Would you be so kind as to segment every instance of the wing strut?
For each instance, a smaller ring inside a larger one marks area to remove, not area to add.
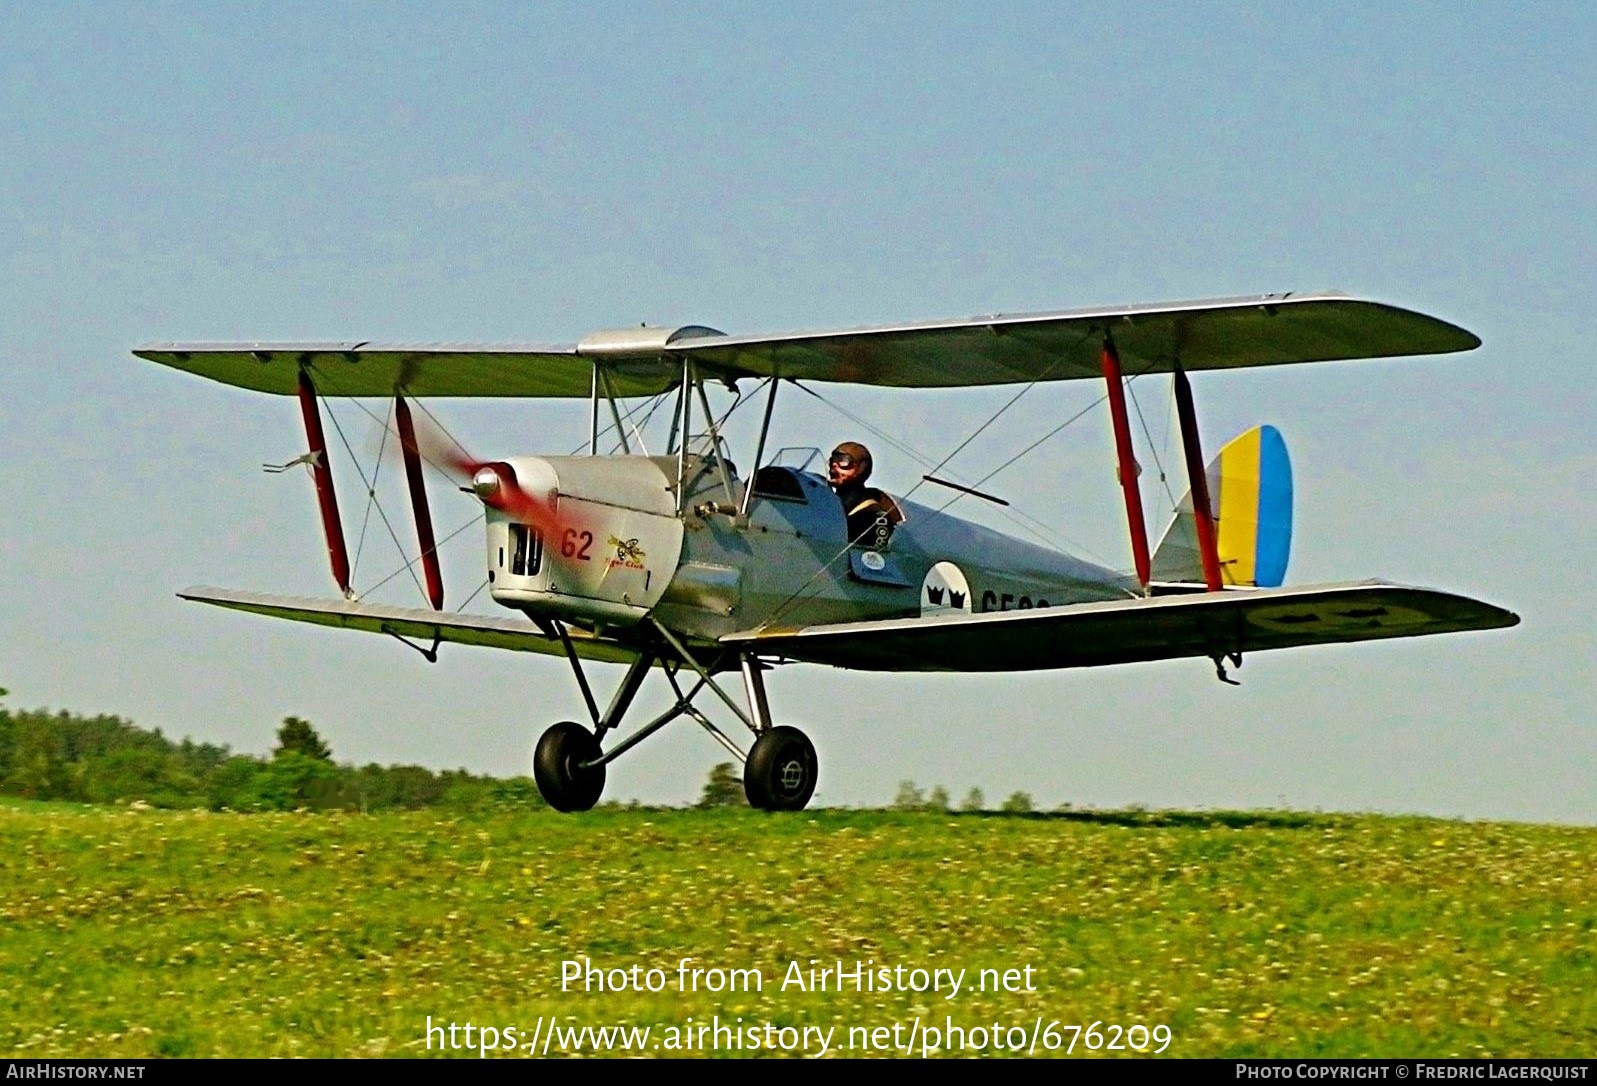
[[[420,556],[425,578],[427,596],[434,610],[442,612],[444,596],[434,531],[431,519],[420,456],[410,409],[403,396],[395,394],[395,411],[407,481],[416,527]]]
[[[298,375],[298,396],[310,450],[311,463],[329,557],[334,578],[346,599],[354,598],[350,584],[350,566],[333,483],[315,389],[307,372],[302,368]]]
[[[1206,587],[1209,592],[1221,591],[1222,584],[1212,507],[1197,425],[1190,384],[1184,370],[1177,364],[1173,371],[1174,391],[1196,528],[1196,532]]]
[[[1133,454],[1119,355],[1112,339],[1106,334],[1101,355],[1102,367],[1106,383],[1117,454],[1119,480],[1123,493],[1137,577],[1145,592],[1149,583],[1151,566],[1147,534],[1142,509],[1138,479],[1138,469]]]

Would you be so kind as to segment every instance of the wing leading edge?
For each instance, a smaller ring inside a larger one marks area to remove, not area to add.
[[[1426,314],[1337,294],[1275,295],[1023,314],[997,314],[956,320],[750,336],[729,336],[701,326],[596,333],[575,346],[438,344],[310,343],[157,343],[134,349],[140,357],[238,387],[293,396],[301,369],[309,370],[323,395],[364,396],[588,397],[597,364],[615,396],[651,395],[677,385],[684,357],[718,378],[767,377],[911,388],[963,387],[1024,382],[1103,378],[1099,355],[1105,334],[1113,336],[1126,374],[1216,369],[1457,352],[1479,347],[1480,340],[1466,330]]]
[[[285,596],[208,587],[191,587],[178,593],[180,598],[262,615],[330,627],[393,635],[423,642],[430,640],[561,656],[564,651],[559,639],[547,637],[537,627],[523,620],[389,606],[349,601]],[[573,627],[569,632],[577,653],[585,659],[630,663],[637,655],[618,644],[598,639],[584,631]]]
[[[1208,593],[1039,609],[775,629],[728,635],[722,642],[755,653],[855,669],[890,671],[1021,671],[1086,667],[1177,658],[1216,656],[1318,644],[1330,644],[1510,627],[1520,622],[1517,615],[1489,604],[1440,591],[1374,582]]]

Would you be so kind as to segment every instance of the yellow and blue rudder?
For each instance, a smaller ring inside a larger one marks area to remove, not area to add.
[[[1233,438],[1208,465],[1206,475],[1215,524],[1222,581],[1227,586],[1277,587],[1283,583],[1290,554],[1292,527],[1293,491],[1290,461],[1281,434],[1274,426],[1260,425]],[[1177,513],[1152,557],[1152,579],[1157,582],[1203,583],[1190,490],[1177,506]]]

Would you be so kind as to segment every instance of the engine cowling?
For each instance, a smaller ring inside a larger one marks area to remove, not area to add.
[[[485,499],[487,515],[487,555],[491,595],[498,603],[536,616],[557,618],[586,627],[633,625],[647,615],[671,581],[681,557],[684,530],[672,491],[676,461],[639,456],[607,457],[521,457],[505,460],[519,488],[548,507],[551,515],[531,524]]]

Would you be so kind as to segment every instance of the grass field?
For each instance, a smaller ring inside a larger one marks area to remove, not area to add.
[[[871,1044],[958,1054],[948,1023],[965,1030],[964,1051],[1097,1044],[1162,1047],[1132,1027],[1169,1027],[1165,1056],[1588,1056],[1597,1049],[1597,829],[1333,815],[1111,812],[1034,816],[828,811],[782,816],[745,811],[603,810],[573,818],[537,811],[444,819],[435,814],[239,816],[11,803],[0,810],[0,1046],[8,1056],[466,1055],[464,1024],[494,1027],[496,1044],[595,1054],[601,1040],[564,1030],[622,1025],[650,1026],[627,1042],[653,1055],[734,1042],[699,1027],[732,1026],[747,1055],[752,1039],[814,1055],[829,1027],[828,1054],[859,1054]],[[861,965],[965,971],[961,991],[873,991],[807,991],[781,981],[813,968]],[[562,961],[584,961],[663,982],[661,992],[561,990]],[[687,969],[758,970],[761,991],[682,991]]]

